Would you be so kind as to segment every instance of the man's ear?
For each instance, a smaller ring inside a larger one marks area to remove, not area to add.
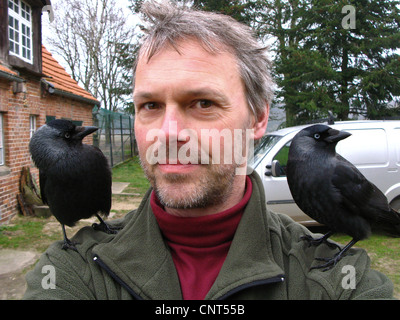
[[[270,106],[269,107],[268,103],[263,113],[256,119],[253,127],[254,131],[254,140],[257,140],[261,138],[264,134],[266,130],[268,122]]]

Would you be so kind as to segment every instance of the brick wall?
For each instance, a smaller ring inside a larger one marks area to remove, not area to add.
[[[92,125],[92,111],[93,105],[60,96],[52,95],[42,96],[40,80],[36,78],[25,76],[26,81],[26,93],[21,93],[13,94],[11,81],[0,78],[0,111],[3,116],[5,159],[5,166],[0,166],[0,224],[7,223],[18,211],[16,195],[19,191],[19,180],[22,167],[27,166],[31,166],[31,172],[38,181],[38,171],[31,160],[28,147],[30,138],[30,134],[29,130],[30,126],[29,120],[31,115],[37,116],[36,128],[38,128],[46,122],[46,116],[54,116],[57,118],[66,118],[83,121],[83,125]],[[84,143],[92,144],[92,135],[85,138]]]

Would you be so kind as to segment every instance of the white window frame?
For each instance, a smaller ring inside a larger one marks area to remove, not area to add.
[[[35,115],[30,115],[30,137],[31,139],[36,130],[37,116]]]
[[[8,29],[8,35],[10,44],[9,53],[31,64],[33,63],[33,50],[32,27],[32,10],[30,6],[21,0],[8,0],[8,14],[9,18]]]
[[[0,113],[0,166],[6,165],[5,164],[5,159],[4,142],[4,136],[3,113]]]

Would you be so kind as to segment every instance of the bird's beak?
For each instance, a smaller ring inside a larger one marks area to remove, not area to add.
[[[76,133],[77,132],[75,136],[77,138],[82,139],[88,135],[98,130],[98,128],[93,126],[87,126],[85,127],[79,126],[78,125],[75,129]]]
[[[328,132],[328,134],[330,135],[323,140],[329,143],[335,143],[348,137],[351,136],[351,133],[345,131],[341,131],[333,129],[329,129]]]

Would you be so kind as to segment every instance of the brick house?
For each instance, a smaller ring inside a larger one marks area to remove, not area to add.
[[[49,0],[0,0],[0,224],[6,223],[18,212],[17,197],[22,167],[30,167],[33,175],[37,178],[38,172],[30,158],[28,145],[33,132],[47,121],[57,118],[69,119],[83,125],[92,125],[92,111],[93,107],[100,104],[92,95],[80,87],[52,56],[41,43],[41,20],[42,8],[46,5],[51,5]],[[92,143],[91,136],[86,138],[85,143]]]

